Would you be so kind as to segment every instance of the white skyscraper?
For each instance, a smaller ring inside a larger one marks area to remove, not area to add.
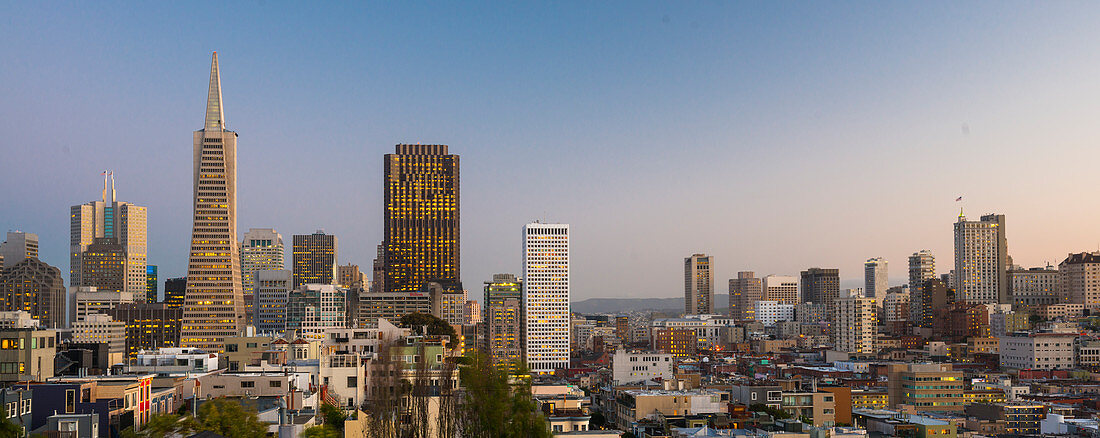
[[[570,325],[569,224],[552,224],[532,223],[523,226],[523,276],[524,312],[526,332],[526,363],[532,373],[551,373],[557,369],[568,368],[570,351]]]
[[[263,228],[251,228],[244,234],[241,244],[241,270],[244,296],[254,295],[255,290],[256,272],[262,270],[279,270],[284,269],[284,247],[281,235],[273,229]]]
[[[864,290],[867,297],[875,298],[878,303],[882,303],[889,287],[887,261],[883,258],[879,257],[870,259],[865,262],[865,286]]]
[[[981,217],[979,221],[969,221],[961,214],[954,225],[955,275],[956,300],[979,304],[1010,304],[1012,298],[1008,296],[1007,269],[1011,265],[1007,253],[1007,245],[1005,235],[1005,215],[988,214]]]
[[[82,265],[84,252],[94,243],[96,238],[107,238],[123,247],[125,254],[125,275],[122,291],[133,293],[139,301],[145,301],[147,286],[147,208],[116,200],[113,172],[103,172],[104,180],[101,200],[73,206],[70,210],[70,287],[95,286],[84,279]],[[108,177],[110,181],[110,188],[108,191]]]

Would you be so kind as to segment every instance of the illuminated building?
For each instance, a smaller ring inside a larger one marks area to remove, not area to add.
[[[1011,264],[1007,252],[1004,215],[990,214],[982,216],[979,221],[969,221],[961,214],[954,226],[955,280],[956,301],[979,304],[1011,304],[1011,298],[1008,294],[1007,269]]]
[[[307,284],[324,284],[329,285],[336,284],[336,279],[338,243],[336,236],[327,234],[320,230],[310,235],[293,235],[293,276],[295,289]]]
[[[436,282],[451,290],[460,290],[460,248],[459,155],[449,154],[447,145],[398,144],[393,154],[386,154],[384,160],[384,260],[383,264],[384,286],[381,290],[389,292],[423,292],[427,282]]]
[[[910,296],[909,319],[916,326],[922,319],[920,303],[923,301],[923,291],[925,281],[936,278],[935,265],[935,259],[930,250],[921,250],[912,254],[908,259],[908,281]]]
[[[876,353],[877,322],[876,313],[876,299],[864,296],[859,296],[854,293],[848,296],[834,299],[833,316],[834,347],[836,351],[866,355]]]
[[[243,236],[240,246],[242,285],[246,303],[250,302],[255,293],[256,272],[262,270],[279,270],[284,269],[284,246],[282,237],[276,230],[268,228],[251,228]]]
[[[551,373],[555,370],[569,368],[570,346],[570,252],[568,224],[552,224],[532,223],[523,226],[523,296],[525,327],[525,350],[527,367],[534,373]]]
[[[158,286],[158,266],[154,265],[147,265],[146,274],[146,302],[157,302],[159,289]]]
[[[126,323],[126,347],[128,356],[134,358],[141,349],[150,350],[166,347],[178,347],[181,336],[181,327],[184,316],[184,308],[174,307],[166,303],[122,303],[106,312],[116,321],[120,321]]]
[[[193,133],[194,205],[194,222],[190,245],[190,251],[180,346],[201,348],[212,353],[222,351],[224,337],[236,336],[246,323],[237,228],[237,133],[225,129],[218,60],[215,52],[212,56],[210,79],[204,128]]]
[[[65,291],[60,270],[41,261],[36,257],[29,257],[13,265],[8,265],[0,274],[0,311],[26,311],[45,328],[59,328],[65,326]]]
[[[1007,272],[1009,292],[1014,308],[1020,309],[1024,307],[1036,308],[1045,305],[1068,303],[1068,299],[1060,294],[1059,271],[1050,265],[1044,268],[1023,269],[1018,267],[1011,269]]]
[[[902,404],[911,405],[917,412],[934,411],[962,411],[964,407],[964,376],[962,371],[954,371],[952,364],[924,363],[892,363],[887,365],[889,401],[892,409]]]
[[[465,304],[465,320],[464,325],[473,325],[480,324],[483,320],[483,316],[480,302],[473,300],[467,300]]]
[[[756,277],[753,271],[742,271],[737,273],[737,278],[729,279],[729,315],[734,321],[743,322],[754,320],[755,302],[763,299],[762,279]]]
[[[72,325],[72,342],[80,343],[108,344],[109,364],[123,363],[126,355],[126,326],[124,322],[116,321],[108,314],[93,314],[81,321],[75,321]]]
[[[523,319],[522,280],[511,274],[494,274],[492,281],[484,282],[484,326],[487,352],[495,364],[505,364],[510,367],[515,363],[520,363],[523,359],[523,334],[522,327]]]
[[[353,289],[363,288],[365,285],[365,278],[358,265],[348,263],[347,265],[341,265],[337,267],[337,284],[344,288]]]
[[[283,333],[286,328],[286,310],[287,302],[292,286],[292,273],[288,270],[281,269],[277,270],[262,270],[256,272],[255,310],[254,319],[257,330],[262,333]]]
[[[107,289],[130,292],[140,300],[145,300],[147,288],[147,207],[117,201],[113,172],[103,172],[104,180],[101,200],[73,206],[70,210],[70,287],[93,286],[101,290]],[[98,267],[92,270],[86,269],[81,265],[86,259],[84,254],[90,247],[108,242],[119,246],[118,250],[123,260],[121,271],[110,273],[111,279],[106,279]],[[121,284],[121,287],[107,287],[103,281]],[[93,271],[96,278],[90,279],[85,277]],[[108,191],[108,177],[111,181]]]
[[[798,284],[798,279],[790,276],[769,275],[762,278],[762,295],[761,299],[795,305],[800,304]],[[810,299],[805,301],[819,302]]]
[[[331,328],[346,328],[346,298],[347,290],[330,284],[305,284],[289,293],[287,302],[286,323],[286,331],[307,339],[319,339],[323,338],[325,330]]]
[[[695,254],[684,259],[685,309],[685,315],[702,314],[713,314],[713,279],[711,274],[713,258],[704,254]]]
[[[357,320],[360,326],[374,328],[378,326],[378,319],[384,319],[394,322],[399,322],[403,316],[414,313],[431,314],[432,310],[431,294],[423,292],[375,292],[360,294],[358,298]]]
[[[164,303],[172,307],[182,308],[185,300],[186,286],[186,277],[182,277],[178,278],[174,278],[166,279],[165,286]]]
[[[1066,259],[1059,264],[1060,284],[1061,295],[1067,298],[1069,303],[1082,305],[1091,311],[1100,310],[1100,252],[1086,253],[1068,254]]]
[[[81,272],[81,284],[73,287],[93,287],[101,291],[129,292],[133,295],[139,295],[141,300],[145,298],[145,287],[137,293],[126,290],[127,255],[123,246],[117,243],[117,238],[96,238],[92,244],[87,246],[81,256],[80,268]]]
[[[839,273],[838,269],[810,268],[801,272],[801,300],[804,302],[825,303],[827,315],[831,315],[834,308],[834,300],[840,296]]]
[[[695,356],[697,343],[695,330],[690,328],[658,328],[654,330],[653,339],[653,349],[658,352],[669,354],[677,358],[683,358]]]
[[[84,321],[91,315],[95,314],[106,313],[111,309],[115,308],[124,303],[135,303],[135,299],[134,294],[127,292],[106,290],[100,291],[93,287],[87,286],[82,286],[77,288],[73,295],[74,317],[74,321]]]

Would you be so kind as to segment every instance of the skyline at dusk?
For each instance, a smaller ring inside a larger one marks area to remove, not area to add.
[[[843,287],[862,287],[865,260],[881,256],[889,262],[890,286],[906,283],[906,257],[922,248],[933,251],[939,275],[953,268],[952,228],[961,208],[972,221],[987,213],[1005,214],[1008,251],[1016,265],[1057,265],[1069,253],[1100,249],[1100,230],[1092,223],[1100,208],[1088,195],[1100,131],[1096,126],[1100,63],[1090,58],[1097,4],[1024,4],[998,11],[978,5],[921,5],[854,3],[840,11],[824,5],[721,5],[717,9],[678,5],[503,5],[482,10],[445,4],[315,8],[303,4],[268,3],[217,8],[234,26],[201,26],[209,13],[202,6],[74,4],[62,12],[41,4],[0,4],[6,68],[0,70],[0,124],[5,130],[0,228],[35,233],[40,237],[40,259],[69,274],[69,207],[99,199],[104,168],[114,171],[118,200],[148,207],[148,264],[159,266],[159,280],[186,275],[192,203],[192,131],[201,129],[212,51],[219,52],[226,129],[238,132],[238,231],[272,227],[285,237],[322,230],[339,238],[339,264],[355,263],[368,272],[383,234],[382,158],[398,144],[442,144],[462,159],[461,280],[472,297],[496,273],[521,273],[522,226],[537,220],[570,224],[571,299],[683,296],[683,259],[699,252],[711,256],[716,295],[739,271],[796,276],[808,267],[839,268]]]

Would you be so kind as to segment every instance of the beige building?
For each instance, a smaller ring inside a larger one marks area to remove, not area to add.
[[[113,290],[130,292],[141,301],[145,301],[147,286],[147,208],[116,200],[113,172],[103,172],[104,180],[101,200],[73,206],[70,210],[70,287],[92,286],[102,290]],[[84,266],[89,263],[97,265],[93,267]],[[110,190],[108,191],[108,177],[110,181]]]
[[[656,414],[671,416],[718,413],[725,412],[730,396],[729,391],[705,390],[679,391],[632,389],[616,391],[615,400],[615,412],[608,415],[609,420],[613,420],[618,428],[622,430],[631,430],[633,425],[644,418],[652,418]]]
[[[265,270],[284,270],[284,247],[281,235],[273,229],[250,228],[245,234],[240,244],[242,287],[247,317],[250,325],[260,325],[256,315],[256,308],[258,273]]]
[[[240,336],[226,337],[224,340],[224,353],[220,356],[223,361],[221,366],[226,368],[230,372],[236,372],[244,370],[244,367],[248,365],[258,365],[263,356],[264,352],[271,351],[270,345],[275,338],[271,336],[259,335],[261,336]]]
[[[893,363],[887,365],[889,402],[892,409],[904,404],[919,412],[932,411],[962,411],[964,407],[964,391],[965,383],[962,371],[954,371],[951,364],[923,363]]]
[[[1073,369],[1075,365],[1075,333],[1030,333],[1015,335],[1010,334],[1000,337],[1000,365],[1005,368],[1016,369]]]
[[[784,392],[782,396],[781,409],[791,414],[793,418],[809,417],[814,427],[830,427],[836,424],[836,407],[835,394],[831,392]]]
[[[994,303],[1007,304],[1012,303],[1007,282],[1007,269],[1010,265],[1005,234],[1005,215],[989,214],[981,216],[980,221],[969,221],[961,214],[954,226],[955,276],[956,301],[964,301],[968,303],[987,304]]]
[[[1013,306],[1017,308],[1024,307],[1034,307],[1053,304],[1059,304],[1068,302],[1061,293],[1060,284],[1060,272],[1050,265],[1045,268],[1038,268],[1024,269],[1017,267],[1009,270],[1007,274],[1008,278],[1009,291]]]
[[[423,292],[378,292],[374,293],[359,294],[357,312],[359,325],[365,327],[376,327],[379,318],[397,322],[405,315],[415,313],[432,314],[431,295]]]
[[[796,305],[800,303],[799,284],[797,278],[789,276],[769,275],[762,279],[763,300],[776,301],[786,304],[791,304]]]
[[[872,297],[866,297],[853,293],[848,296],[835,299],[833,320],[834,350],[842,352],[856,354],[873,354],[877,351],[876,346],[876,340],[878,323],[876,315],[876,299]]]
[[[130,292],[112,291],[102,291],[98,290],[93,287],[80,287],[74,295],[74,304],[75,310],[74,317],[74,321],[84,321],[89,315],[96,314],[106,314],[111,310],[116,308],[123,303],[132,303],[136,302],[134,294]],[[144,298],[145,294],[139,294]]]
[[[202,348],[208,351],[220,351],[225,337],[235,336],[246,324],[246,312],[242,286],[240,250],[237,237],[237,133],[226,129],[225,124],[217,54],[212,55],[211,70],[204,128],[193,133],[194,213],[180,346]]]
[[[366,288],[366,282],[363,274],[360,270],[360,266],[350,263],[346,265],[341,265],[337,267],[337,284],[345,288],[351,289]]]
[[[703,254],[695,254],[684,259],[685,305],[685,314],[691,315],[696,314],[713,314],[713,286],[712,267],[713,257]]]
[[[0,382],[7,383],[12,383],[20,381],[42,381],[49,378],[54,377],[54,359],[56,355],[56,346],[57,331],[48,329],[26,328],[0,329]]]
[[[1060,284],[1061,294],[1068,299],[1068,303],[1081,304],[1091,311],[1100,310],[1100,252],[1084,253],[1070,254],[1064,261],[1059,264]]]
[[[108,344],[108,365],[124,363],[127,356],[126,337],[126,322],[116,321],[108,314],[90,314],[83,319],[72,324],[72,342],[77,343]]]
[[[729,280],[729,317],[735,321],[754,321],[754,303],[763,299],[763,295],[762,282],[760,278],[755,277],[754,272],[748,271],[738,272],[737,277]]]

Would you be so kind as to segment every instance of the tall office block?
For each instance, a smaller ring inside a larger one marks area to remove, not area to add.
[[[713,314],[713,279],[711,274],[713,258],[704,254],[695,254],[684,259],[685,307],[685,314]]]
[[[122,278],[114,280],[124,285],[121,290],[132,293],[140,299],[145,300],[147,288],[147,207],[117,201],[113,172],[103,172],[104,179],[101,200],[70,207],[70,287],[91,286],[100,287],[82,276],[90,271],[82,268],[83,254],[92,245],[107,241],[120,245],[125,262]],[[98,275],[98,281],[102,281],[102,275]],[[111,183],[108,191],[108,177]]]
[[[484,282],[484,325],[487,354],[495,364],[511,367],[523,361],[523,312],[522,281],[512,274],[494,274],[492,281]]]
[[[916,326],[922,320],[921,308],[920,304],[923,300],[923,290],[925,282],[936,277],[935,259],[931,251],[925,249],[914,253],[908,258],[908,276],[910,297],[909,316],[909,321]]]
[[[755,303],[763,299],[763,288],[761,278],[756,278],[754,272],[748,271],[742,271],[737,273],[737,278],[729,279],[729,316],[736,321],[754,321]]]
[[[31,317],[39,321],[41,327],[60,328],[65,326],[65,291],[63,278],[60,270],[41,261],[36,257],[30,257],[8,266],[0,274],[0,311],[24,311],[29,313]]]
[[[244,235],[240,245],[242,285],[244,296],[254,295],[255,289],[255,272],[262,270],[280,270],[285,268],[284,261],[284,244],[281,236],[276,230],[268,228],[251,228]]]
[[[257,330],[263,333],[283,333],[286,328],[286,311],[287,301],[293,284],[291,270],[279,269],[281,270],[261,270],[256,273],[255,311],[254,317]]]
[[[798,304],[801,302],[799,292],[798,284],[798,279],[790,276],[768,275],[763,278],[761,282],[762,284],[763,300],[774,301],[786,304]]]
[[[568,224],[552,224],[533,223],[523,226],[523,292],[525,327],[525,347],[527,366],[534,373],[546,374],[558,369],[568,368],[570,352],[570,322],[569,311],[570,305],[569,228]]]
[[[432,315],[445,321],[452,326],[461,326],[465,321],[465,304],[467,300],[467,294],[465,290],[461,289],[448,289],[439,283],[433,282],[427,284],[428,292],[431,298],[431,311]]]
[[[347,290],[330,284],[305,284],[289,293],[287,304],[286,332],[295,332],[300,337],[312,339],[322,339],[326,329],[346,327],[346,307]]]
[[[186,290],[187,277],[182,277],[178,278],[170,278],[165,280],[165,290],[163,302],[171,307],[181,308],[184,306]]]
[[[838,269],[811,268],[801,272],[801,287],[802,301],[807,302],[822,303],[826,305],[827,312],[831,313],[835,299],[840,296],[840,282]]]
[[[30,257],[38,258],[39,241],[38,236],[32,233],[25,233],[21,231],[8,231],[4,242],[0,244],[0,268],[9,268]]]
[[[845,296],[836,298],[834,302],[833,320],[834,349],[838,351],[856,354],[873,354],[877,351],[875,342],[877,333],[876,300],[860,293],[852,293]],[[853,292],[859,290],[848,290]]]
[[[366,282],[363,274],[360,270],[359,266],[354,264],[349,264],[345,265],[341,265],[337,267],[337,284],[342,287],[351,289],[362,288],[364,287]]]
[[[246,317],[241,276],[239,246],[237,238],[237,133],[225,129],[218,59],[215,51],[212,57],[211,70],[204,128],[193,133],[194,222],[191,240],[184,309],[184,322],[181,329],[181,346],[196,347],[211,351],[222,351],[224,337],[236,336],[246,323]]]
[[[385,291],[424,292],[428,282],[436,282],[448,289],[461,289],[460,264],[460,236],[459,155],[449,154],[447,145],[422,145],[398,144],[393,154],[386,154],[384,160],[384,255],[383,270]]]
[[[80,267],[81,271],[80,278],[81,283],[78,287],[93,287],[101,291],[127,292],[144,300],[145,294],[144,290],[136,294],[126,289],[127,255],[124,247],[117,243],[117,238],[96,238],[92,244],[87,246],[81,256]]]
[[[146,302],[157,302],[159,293],[158,280],[158,266],[154,265],[147,265],[146,274]]]
[[[888,269],[888,262],[883,258],[880,257],[876,258],[872,258],[866,261],[864,266],[865,282],[864,292],[867,297],[875,298],[877,303],[881,304],[889,288]]]
[[[320,230],[310,235],[293,235],[293,267],[294,289],[306,284],[336,284],[336,274],[338,251],[338,241],[336,236],[327,234]]]
[[[995,303],[1010,304],[1011,300],[1008,294],[1007,269],[1011,264],[1007,252],[1007,246],[1005,234],[1005,215],[989,214],[982,216],[979,221],[969,221],[961,214],[954,226],[955,270],[955,284],[957,300],[969,303],[986,304]]]
[[[162,348],[179,346],[184,310],[180,307],[174,307],[164,303],[122,303],[106,312],[116,321],[124,322],[126,326],[126,345],[128,357],[134,358],[142,350],[152,350]]]

